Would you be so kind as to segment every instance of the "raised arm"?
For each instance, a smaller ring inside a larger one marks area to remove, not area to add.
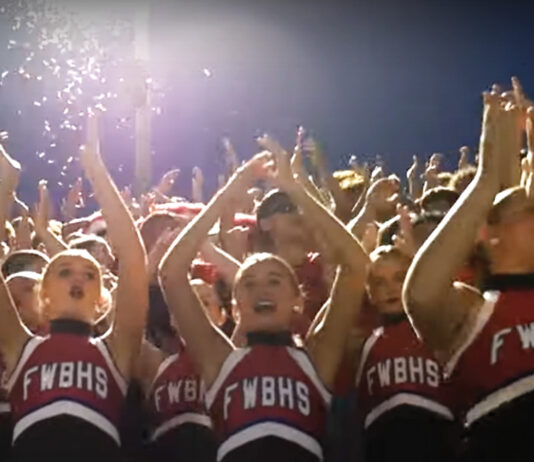
[[[482,299],[478,293],[453,283],[458,271],[466,261],[474,245],[476,236],[489,211],[500,184],[499,171],[500,155],[499,136],[501,117],[500,103],[497,94],[484,94],[484,110],[479,151],[479,163],[477,173],[474,179],[437,228],[418,251],[409,270],[404,284],[403,297],[405,308],[418,334],[437,352],[447,357],[453,350],[457,341],[471,328]]]
[[[41,180],[38,187],[39,191],[39,200],[37,204],[34,216],[34,221],[35,231],[37,235],[44,244],[48,254],[51,257],[68,248],[61,238],[55,235],[49,228],[50,199],[46,180]]]
[[[224,209],[236,194],[241,194],[247,190],[254,177],[265,173],[270,159],[267,152],[256,156],[237,170],[225,186],[216,193],[208,204],[185,228],[173,243],[160,264],[160,282],[170,310],[178,324],[181,333],[208,386],[214,381],[221,366],[233,347],[226,338],[209,320],[198,297],[191,286],[188,275],[190,267],[209,231]]]
[[[3,359],[8,373],[12,371],[15,366],[20,354],[22,348],[27,339],[30,337],[30,333],[24,328],[3,276],[0,271],[0,347]]]
[[[10,157],[1,144],[0,146],[0,241],[4,241],[6,237],[5,221],[8,219],[10,207],[14,197],[14,193],[18,184],[21,166],[19,162]]]
[[[81,160],[86,174],[92,185],[96,197],[102,209],[102,213],[107,225],[112,247],[119,261],[118,283],[116,299],[116,308],[114,326],[108,341],[119,369],[128,377],[131,373],[131,361],[137,356],[141,343],[148,305],[148,280],[145,250],[139,234],[132,217],[119,192],[109,174],[100,156],[97,122],[96,118],[90,117],[88,123],[88,141],[86,146],[81,148]]]
[[[362,304],[365,287],[358,283],[358,275],[353,273],[348,267],[340,267],[336,276],[329,299],[317,315],[321,318],[318,322],[313,321],[315,326],[309,333],[306,340],[306,347],[321,378],[327,386],[332,386],[346,347],[348,337]]]
[[[348,266],[354,274],[358,275],[356,283],[363,285],[368,257],[358,241],[343,224],[340,220],[331,213],[318,201],[311,196],[299,182],[295,180],[290,168],[288,155],[276,142],[267,136],[263,136],[258,141],[261,145],[273,153],[276,160],[277,170],[276,179],[278,186],[286,192],[301,210],[305,219],[309,222],[312,228],[318,231],[324,238],[334,259],[334,263]]]

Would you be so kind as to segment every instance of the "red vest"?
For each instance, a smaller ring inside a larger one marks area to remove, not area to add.
[[[449,392],[442,382],[440,367],[432,355],[419,340],[408,321],[403,321],[396,324],[377,328],[366,341],[363,348],[356,380],[360,405],[363,410],[365,429],[381,416],[399,406],[406,405],[425,409],[448,420],[453,420],[453,415],[449,408]]]
[[[216,459],[220,460],[233,450],[245,444],[266,436],[272,436],[288,440],[302,447],[322,460],[322,448],[321,444],[325,431],[327,411],[330,399],[330,394],[323,385],[306,353],[294,347],[257,345],[252,347],[237,349],[228,356],[211,388],[206,392],[206,402],[213,418],[216,431],[221,442]]]
[[[205,385],[198,375],[188,354],[184,350],[165,359],[160,366],[151,387],[149,403],[152,420],[152,430],[151,441],[155,440],[168,431],[182,424],[191,423],[211,427],[211,420],[207,413],[205,405]]]
[[[481,308],[473,330],[462,346],[460,346],[444,369],[445,373],[455,385],[458,409],[464,416],[467,427],[500,406],[534,390],[534,289],[530,290],[507,290],[503,292],[492,291],[484,294],[485,302]]]
[[[17,364],[8,382],[13,422],[13,442],[27,429],[38,422],[62,415],[71,415],[89,422],[107,434],[120,444],[118,428],[121,405],[126,393],[127,384],[115,365],[111,356],[103,340],[67,333],[54,333],[46,337],[33,337],[25,344]]]

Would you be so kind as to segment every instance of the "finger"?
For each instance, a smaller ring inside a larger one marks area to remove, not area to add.
[[[523,107],[525,103],[525,97],[523,89],[521,84],[518,78],[514,76],[511,79],[512,86],[514,99],[516,103],[519,107]]]
[[[526,129],[527,145],[530,157],[534,151],[534,107],[529,107],[527,111]]]
[[[91,151],[95,153],[99,153],[99,138],[98,119],[97,115],[93,113],[88,116],[87,121],[87,134],[86,145]]]

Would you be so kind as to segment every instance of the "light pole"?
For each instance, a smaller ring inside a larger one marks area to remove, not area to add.
[[[140,2],[136,5],[134,28],[134,40],[135,58],[138,64],[136,68],[140,75],[136,77],[140,86],[139,91],[144,96],[135,102],[135,176],[134,193],[137,196],[147,191],[150,186],[152,173],[151,158],[151,124],[150,89],[146,80],[148,75],[147,68],[149,61],[149,33],[150,1]]]

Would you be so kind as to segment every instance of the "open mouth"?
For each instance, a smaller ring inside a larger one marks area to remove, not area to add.
[[[275,310],[275,306],[274,302],[267,300],[263,300],[256,302],[254,305],[254,311],[258,313],[261,313],[272,312]]]
[[[82,288],[78,286],[72,286],[69,292],[69,294],[71,297],[72,298],[78,300],[82,299],[84,296],[84,292]]]

